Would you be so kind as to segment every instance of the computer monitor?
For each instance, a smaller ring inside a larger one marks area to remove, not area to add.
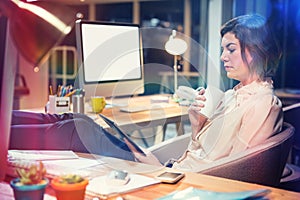
[[[79,69],[78,76],[76,80],[76,85],[85,90],[86,97],[87,99],[93,96],[115,97],[124,96],[130,96],[144,93],[144,78],[143,59],[141,35],[139,25],[122,23],[113,23],[96,21],[78,20],[76,23],[76,40],[78,52],[79,64]]]
[[[0,75],[0,180],[4,179],[6,173],[7,161],[7,155],[9,143],[11,122],[11,115],[13,103],[14,84],[14,80],[17,63],[17,53],[15,48],[9,35],[7,25],[7,18],[0,16]]]

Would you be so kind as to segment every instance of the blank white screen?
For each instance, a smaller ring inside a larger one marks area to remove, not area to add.
[[[86,83],[102,82],[124,80],[133,80],[142,78],[141,60],[139,31],[137,26],[132,26],[93,24],[82,24],[82,47],[84,71],[84,79]]]

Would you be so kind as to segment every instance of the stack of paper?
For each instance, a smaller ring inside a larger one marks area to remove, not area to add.
[[[58,150],[54,151],[50,150],[9,150],[8,153],[8,158],[11,160],[33,160],[38,161],[49,160],[53,160],[72,159],[76,159],[80,158],[72,151],[66,150]]]
[[[42,161],[47,171],[47,176],[50,177],[57,176],[63,174],[71,173],[75,174],[79,174],[86,177],[92,177],[91,172],[87,169],[94,166],[104,164],[104,162],[100,160],[93,159],[81,158],[72,151],[66,150],[51,151],[49,150],[8,150],[8,165],[9,167],[6,173],[12,176],[17,176],[16,168],[21,168],[28,169],[30,166],[38,161]]]

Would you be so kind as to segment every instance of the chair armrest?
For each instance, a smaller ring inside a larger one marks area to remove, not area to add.
[[[172,138],[150,147],[147,149],[151,152],[158,158],[161,163],[165,163],[166,162],[171,158],[178,159],[184,152],[187,148],[189,144],[191,135],[191,133],[186,133],[186,134]]]
[[[281,178],[281,183],[284,183],[292,181],[300,181],[300,167],[292,164],[288,164],[288,162],[285,167],[285,169],[289,170],[289,171],[288,175]]]

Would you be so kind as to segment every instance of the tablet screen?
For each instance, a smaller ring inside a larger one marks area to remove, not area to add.
[[[114,130],[120,135],[121,139],[122,139],[126,138],[135,148],[138,152],[142,153],[145,156],[146,155],[144,151],[133,141],[132,141],[130,137],[119,128],[114,122],[103,115],[101,114],[98,115]]]

